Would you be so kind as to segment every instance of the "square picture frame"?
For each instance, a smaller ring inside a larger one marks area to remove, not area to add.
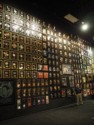
[[[63,64],[62,67],[63,74],[72,74],[72,72],[71,65],[67,64]]]

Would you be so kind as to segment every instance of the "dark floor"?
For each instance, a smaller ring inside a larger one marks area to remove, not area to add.
[[[76,104],[68,105],[70,106],[61,107],[53,109],[40,112],[26,115],[24,116],[18,117],[11,119],[3,121],[0,122],[0,125],[94,125],[94,118],[93,120],[94,114],[94,100],[87,100],[89,101],[85,101],[83,105],[77,106],[74,105]]]

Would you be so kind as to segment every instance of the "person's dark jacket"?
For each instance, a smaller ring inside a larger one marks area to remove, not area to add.
[[[82,93],[82,88],[80,88],[76,87],[75,90],[76,95],[77,94]]]

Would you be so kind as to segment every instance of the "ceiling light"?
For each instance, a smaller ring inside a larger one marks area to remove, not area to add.
[[[84,32],[85,31],[89,28],[89,25],[84,23],[85,24],[82,24],[81,28]]]

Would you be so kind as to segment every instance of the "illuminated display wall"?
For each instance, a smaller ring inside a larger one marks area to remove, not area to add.
[[[50,100],[62,98],[68,98],[72,96],[72,89],[74,89],[76,83],[83,85],[84,89],[84,95],[89,95],[94,93],[93,90],[93,85],[89,80],[88,82],[87,78],[92,78],[91,63],[92,65],[92,57],[89,53],[91,49],[89,45],[84,41],[79,38],[75,38],[75,40],[68,36],[63,33],[57,32],[55,26],[54,28],[49,25],[47,25],[43,22],[36,18],[28,14],[10,6],[1,3],[0,6],[0,78],[3,79],[15,79],[16,81],[16,106],[18,110],[28,108],[37,105],[49,104]],[[0,97],[2,97],[2,94],[0,94]],[[84,75],[87,74],[87,76]]]

